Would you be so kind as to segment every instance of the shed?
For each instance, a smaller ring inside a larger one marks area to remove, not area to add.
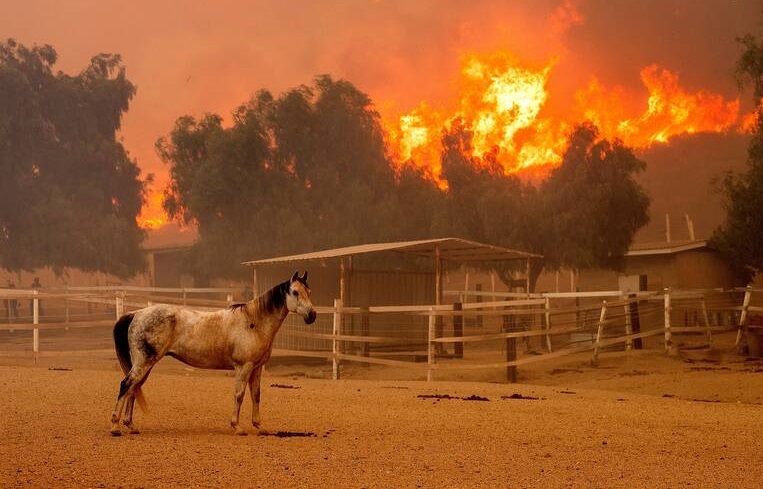
[[[443,295],[443,266],[498,262],[517,261],[526,281],[530,261],[539,255],[457,238],[440,238],[423,240],[366,244],[244,262],[253,269],[253,288],[255,295],[277,284],[297,269],[309,271],[309,281],[313,290],[313,304],[320,306],[332,306],[335,299],[339,299],[344,307],[366,308],[372,306],[442,305]],[[342,330],[350,334],[358,327],[363,335],[373,331],[373,335],[397,338],[409,345],[413,342],[426,342],[426,317],[410,315],[385,315],[381,318],[373,318],[361,312],[342,319]],[[318,340],[280,334],[276,339],[277,348],[308,350],[329,348]],[[331,318],[320,318],[310,330],[330,332]],[[290,324],[290,331],[308,331],[296,321]],[[443,325],[438,320],[438,329]]]
[[[256,295],[270,285],[276,284],[264,283],[258,273],[261,268],[270,265],[288,265],[294,267],[301,267],[303,262],[317,262],[321,268],[329,268],[328,264],[331,260],[337,263],[338,279],[337,297],[346,306],[351,304],[349,293],[353,276],[356,272],[353,263],[354,257],[373,254],[392,253],[408,257],[428,260],[432,265],[434,280],[434,304],[442,304],[442,278],[443,262],[458,264],[488,263],[493,262],[521,261],[524,266],[520,267],[524,272],[523,280],[528,280],[529,263],[531,259],[540,258],[540,255],[452,237],[447,238],[366,244],[243,262],[253,268],[253,288]],[[404,272],[399,267],[394,267],[393,272]]]

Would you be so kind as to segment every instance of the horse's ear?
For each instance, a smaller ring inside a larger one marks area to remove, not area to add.
[[[305,271],[301,279],[303,283],[307,283],[308,272],[306,271]]]
[[[298,280],[299,276],[299,275],[298,271],[295,271],[292,277],[291,276],[290,282],[294,282]]]

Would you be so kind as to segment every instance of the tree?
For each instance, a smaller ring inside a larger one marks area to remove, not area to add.
[[[443,137],[443,176],[448,182],[448,207],[454,233],[473,239],[540,254],[544,258],[531,261],[530,288],[534,290],[537,279],[543,269],[596,267],[618,269],[624,265],[624,256],[637,230],[648,222],[649,198],[632,177],[644,168],[644,163],[619,141],[600,140],[597,128],[589,123],[579,125],[572,132],[561,165],[553,170],[537,187],[530,183],[524,183],[514,176],[506,176],[492,153],[479,160],[471,156],[471,135],[467,126],[457,121]],[[507,285],[512,283],[512,266],[497,266],[498,275]]]
[[[27,48],[11,39],[0,43],[0,188],[0,266],[10,270],[30,269],[49,266],[60,272],[65,266],[110,273],[125,277],[144,269],[144,260],[140,247],[145,232],[135,222],[144,200],[145,181],[140,179],[140,171],[116,137],[123,117],[135,92],[135,87],[126,77],[119,55],[101,54],[93,57],[84,71],[74,77],[52,71],[58,55],[50,45]]]
[[[432,210],[430,197],[437,190],[412,169],[395,172],[388,157],[379,116],[368,97],[346,81],[333,79],[324,75],[316,78],[313,85],[297,87],[276,98],[264,90],[234,112],[232,127],[224,128],[220,116],[210,114],[198,120],[187,116],[179,118],[170,135],[156,142],[161,158],[170,166],[171,182],[165,193],[164,205],[170,217],[198,225],[200,240],[192,249],[190,262],[193,273],[203,277],[233,277],[244,273],[239,262],[251,259],[361,243],[428,236],[432,220],[425,215]],[[416,202],[422,202],[421,208],[414,209]]]
[[[554,169],[540,187],[543,212],[539,219],[545,229],[543,241],[538,244],[537,252],[544,255],[544,268],[557,271],[560,267],[575,268],[588,268],[592,267],[621,270],[624,265],[624,257],[637,230],[648,223],[649,198],[633,176],[646,167],[620,140],[611,141],[600,139],[597,128],[592,123],[583,123],[574,128],[569,137],[569,143],[560,166]]]
[[[718,181],[717,188],[723,199],[726,216],[724,223],[714,231],[711,242],[724,255],[741,284],[749,283],[755,274],[763,270],[763,128],[761,117],[763,110],[761,103],[763,96],[763,41],[751,35],[736,39],[745,47],[737,64],[737,79],[741,88],[752,84],[756,116],[756,121],[748,149],[747,168],[744,172],[729,171]]]

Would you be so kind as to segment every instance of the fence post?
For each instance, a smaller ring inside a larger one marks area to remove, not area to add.
[[[510,337],[505,339],[505,349],[506,347],[505,356],[506,362],[513,362],[517,360],[516,337]],[[516,316],[512,315],[503,315],[503,326],[502,328],[503,332],[517,332],[516,321]],[[517,383],[517,369],[516,365],[507,366],[507,381],[511,383]]]
[[[545,321],[545,327],[547,332],[546,337],[546,344],[548,353],[552,352],[551,338],[550,333],[551,322],[550,303],[550,299],[547,297],[545,297],[545,315],[544,313]]]
[[[436,353],[435,348],[436,343],[434,342],[436,330],[436,324],[437,320],[434,313],[435,309],[433,306],[430,310],[430,314],[428,318],[428,350],[427,366],[428,364],[427,373],[427,381],[433,381],[433,369],[435,362]]]
[[[370,313],[368,307],[363,307],[361,315],[361,335],[366,336],[370,336]],[[362,343],[361,351],[363,357],[370,357],[370,343],[366,341]]]
[[[672,346],[671,321],[671,306],[670,289],[665,287],[664,292],[664,327],[665,331],[664,333],[665,349],[666,353],[669,353]]]
[[[746,289],[741,311],[736,339],[735,343],[735,347],[739,347],[741,343],[743,331],[745,327],[747,320],[748,310],[751,298],[751,288],[748,286]]]
[[[230,306],[233,302],[233,294],[229,293],[228,293],[226,297],[226,304]]]
[[[69,297],[69,288],[68,283],[65,287],[65,322],[68,323],[70,322],[70,317],[69,300],[68,295]]]
[[[603,299],[602,303],[602,307],[598,324],[596,337],[594,345],[594,349],[592,361],[593,364],[597,363],[599,350],[601,339],[603,333],[603,329],[606,317],[607,307],[607,301]]]
[[[332,334],[333,335],[332,344],[332,379],[337,381],[340,377],[340,364],[338,356],[338,352],[339,342],[337,338],[340,334],[341,317],[342,303],[342,299],[334,299],[333,325]]]
[[[453,310],[456,312],[453,317],[453,332],[455,337],[463,337],[464,320],[464,316],[458,313],[458,311],[462,311],[463,307],[462,303],[458,302],[453,304]],[[454,358],[463,358],[464,342],[455,342],[454,345]]]
[[[710,347],[712,344],[712,335],[710,322],[707,309],[706,302],[704,294],[701,302],[701,306],[703,318],[705,325],[707,334],[708,344]]]
[[[625,350],[630,352],[633,348],[633,339],[629,337],[633,334],[633,330],[631,316],[631,309],[630,296],[628,297],[621,297],[627,301],[624,306],[625,322],[625,330],[627,338],[625,345]]]
[[[124,313],[124,292],[116,292],[115,297],[115,309],[116,319],[119,320]]]
[[[33,347],[34,361],[35,365],[37,365],[39,354],[39,329],[34,327],[33,332]],[[39,325],[39,304],[38,291],[34,289],[33,294],[34,294],[33,301],[33,324]]]

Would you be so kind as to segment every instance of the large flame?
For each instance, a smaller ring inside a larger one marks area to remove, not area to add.
[[[548,80],[557,60],[535,68],[523,66],[504,52],[485,56],[471,55],[464,58],[461,71],[461,91],[452,111],[433,110],[423,103],[409,113],[385,118],[385,124],[399,165],[411,163],[425,168],[442,188],[447,187],[440,177],[441,132],[457,119],[464,121],[473,131],[473,156],[479,159],[489,152],[496,154],[506,173],[541,174],[560,162],[566,145],[566,135],[574,124],[589,120],[597,125],[603,138],[619,138],[628,146],[639,148],[668,141],[672,136],[702,132],[721,132],[750,126],[749,117],[741,118],[739,99],[726,100],[723,96],[705,91],[690,92],[681,86],[678,75],[658,65],[645,66],[640,73],[645,92],[635,93],[618,86],[607,88],[595,79],[575,92],[575,102],[564,118],[550,116],[547,107],[549,97]]]

